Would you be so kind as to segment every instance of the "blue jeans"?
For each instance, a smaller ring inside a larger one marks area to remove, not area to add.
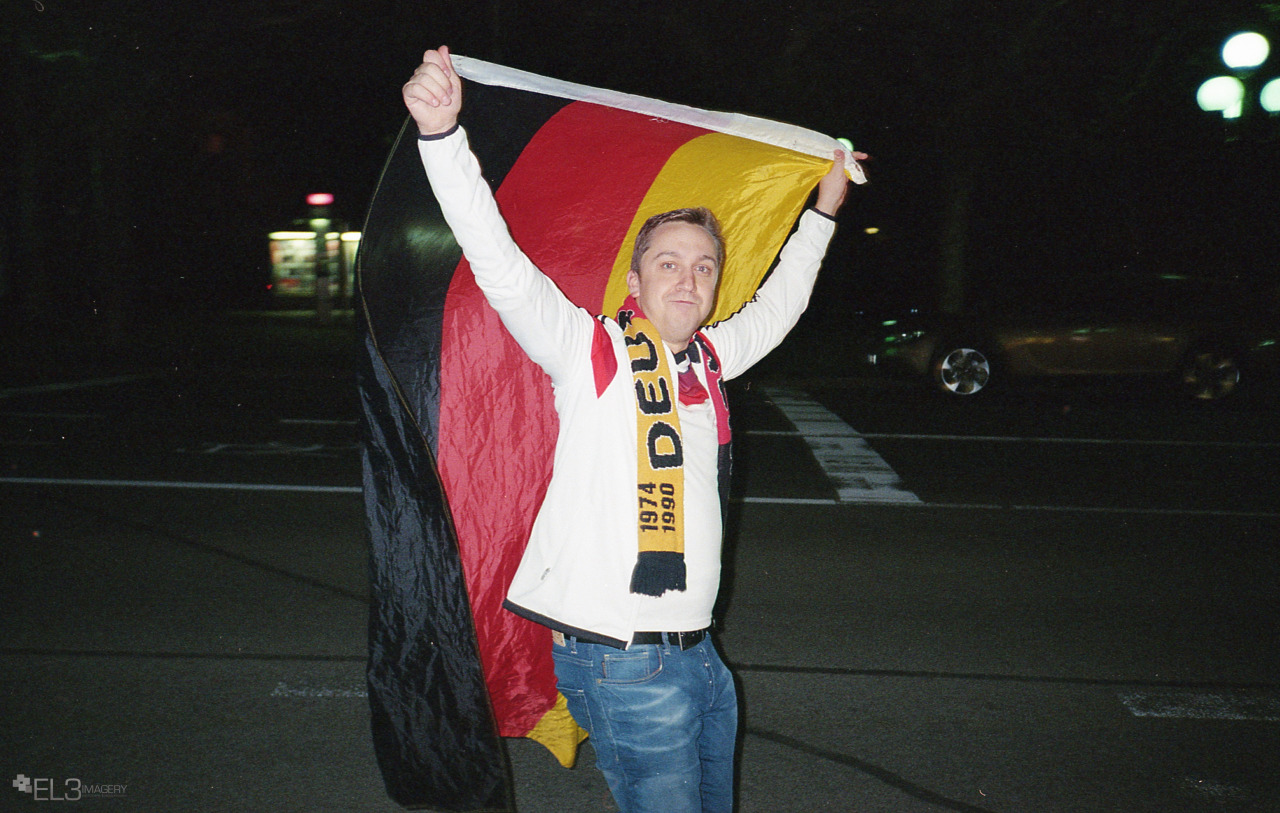
[[[708,637],[685,651],[669,644],[633,645],[626,650],[568,639],[565,645],[553,644],[558,690],[567,698],[569,711],[578,724],[590,733],[598,764],[622,813],[729,813],[733,807],[733,768],[738,710],[733,679]]]

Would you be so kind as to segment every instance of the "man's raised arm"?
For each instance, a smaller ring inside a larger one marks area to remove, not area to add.
[[[524,352],[557,382],[571,367],[571,361],[588,353],[595,323],[590,315],[573,305],[516,245],[458,121],[462,103],[462,82],[453,67],[447,47],[425,52],[424,60],[402,89],[404,101],[419,131],[419,154],[443,216],[468,261],[480,289]]]
[[[720,353],[724,377],[728,379],[738,376],[780,343],[796,323],[808,304],[813,285],[834,229],[835,216],[844,202],[848,182],[844,168],[847,160],[866,160],[866,153],[836,150],[831,170],[819,181],[813,210],[801,215],[799,227],[783,248],[775,268],[753,298],[733,316],[704,330]]]

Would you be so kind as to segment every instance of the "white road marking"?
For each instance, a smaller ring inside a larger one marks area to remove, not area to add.
[[[51,412],[49,413],[33,412],[5,412],[0,414],[0,416],[7,418],[67,420],[88,420],[97,419],[103,416],[96,414],[66,413]]]
[[[770,387],[765,392],[771,401],[795,427],[810,448],[815,458],[836,489],[840,503],[876,503],[913,504],[922,502],[915,494],[900,487],[903,482],[894,470],[869,446],[864,438],[836,415],[803,394],[792,390]]]
[[[736,501],[746,504],[771,504],[794,505],[839,505],[840,501],[835,499],[813,498],[782,498],[760,497],[744,497]]]
[[[367,688],[340,688],[315,687],[304,685],[292,686],[282,681],[278,683],[269,696],[276,697],[309,698],[364,698],[368,696]]]
[[[1248,800],[1252,795],[1248,788],[1243,786],[1218,782],[1195,777],[1185,777],[1183,783],[1183,787],[1216,801],[1227,800]]]
[[[305,485],[202,482],[129,480],[0,477],[0,484],[78,486],[101,487],[162,488],[172,489],[270,491],[357,494],[363,493],[360,486],[329,486]]]
[[[277,422],[281,424],[298,425],[320,425],[355,426],[358,422],[354,420],[318,419],[295,419],[281,418]]]
[[[1194,448],[1280,448],[1280,441],[1236,441],[1125,439],[1013,436],[991,436],[891,433],[857,433],[860,438],[873,439],[955,442],[971,442],[1043,444],[1074,445],[1158,446]],[[747,430],[742,434],[754,436],[798,436],[803,434],[797,430]]]
[[[1244,692],[1222,692],[1170,690],[1130,692],[1119,695],[1120,700],[1135,717],[1144,717],[1174,719],[1259,721],[1280,722],[1280,697]]]
[[[1102,506],[1066,506],[976,503],[931,503],[919,502],[883,503],[895,507],[906,507],[922,509],[1034,512],[1084,513],[1125,515],[1253,518],[1258,519],[1280,519],[1280,512],[1203,509],[1158,508]],[[730,502],[747,504],[808,505],[829,505],[833,506],[852,503],[837,499],[762,497],[731,498]]]
[[[1210,516],[1248,518],[1280,518],[1280,513],[1273,511],[1256,511],[1213,509],[1150,508],[1136,507],[1086,506],[1062,506],[1020,505],[1015,504],[1002,507],[1012,511],[1066,512],[1081,513],[1125,514],[1169,516]],[[956,503],[945,507],[959,507]],[[987,506],[995,509],[1002,506]]]
[[[185,453],[215,455],[258,456],[319,456],[336,457],[341,453],[360,450],[358,443],[341,444],[325,444],[321,443],[295,444],[276,441],[263,443],[206,442],[195,448],[176,448],[175,453]]]
[[[895,433],[861,433],[861,437],[873,439],[894,439],[909,440],[1010,443],[1145,446],[1213,448],[1271,448],[1280,447],[1280,441],[1223,441],[1168,439],[1081,438],[1061,437],[946,435]]]
[[[148,379],[155,377],[156,373],[126,375],[97,379],[93,379],[76,382],[67,382],[5,389],[0,391],[0,399],[35,394],[70,391],[80,389],[119,384]]]

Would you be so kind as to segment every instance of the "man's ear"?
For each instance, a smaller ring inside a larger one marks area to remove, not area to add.
[[[626,279],[629,293],[633,297],[638,297],[639,291],[639,275],[637,271],[633,269],[630,269],[627,274]]]

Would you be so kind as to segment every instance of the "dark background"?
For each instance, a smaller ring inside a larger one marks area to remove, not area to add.
[[[174,313],[265,305],[266,233],[303,216],[306,192],[333,191],[337,217],[358,230],[383,161],[405,115],[398,92],[426,49],[447,42],[456,52],[555,77],[695,105],[780,119],[850,139],[873,156],[867,167],[872,183],[852,194],[809,322],[827,320],[849,308],[962,307],[992,297],[1018,302],[1069,276],[1154,270],[1230,277],[1274,287],[1277,277],[1277,122],[1258,115],[1236,134],[1194,104],[1197,85],[1224,70],[1218,50],[1229,33],[1248,28],[1275,36],[1280,4],[1215,0],[1014,1],[902,0],[893,3],[761,2],[750,0],[631,4],[513,0],[396,3],[389,0],[231,0],[203,8],[146,0],[103,2],[19,0],[3,6],[3,172],[0,189],[0,317],[9,356],[58,358],[58,349],[84,334],[109,347]],[[1255,79],[1279,73],[1275,54]]]

